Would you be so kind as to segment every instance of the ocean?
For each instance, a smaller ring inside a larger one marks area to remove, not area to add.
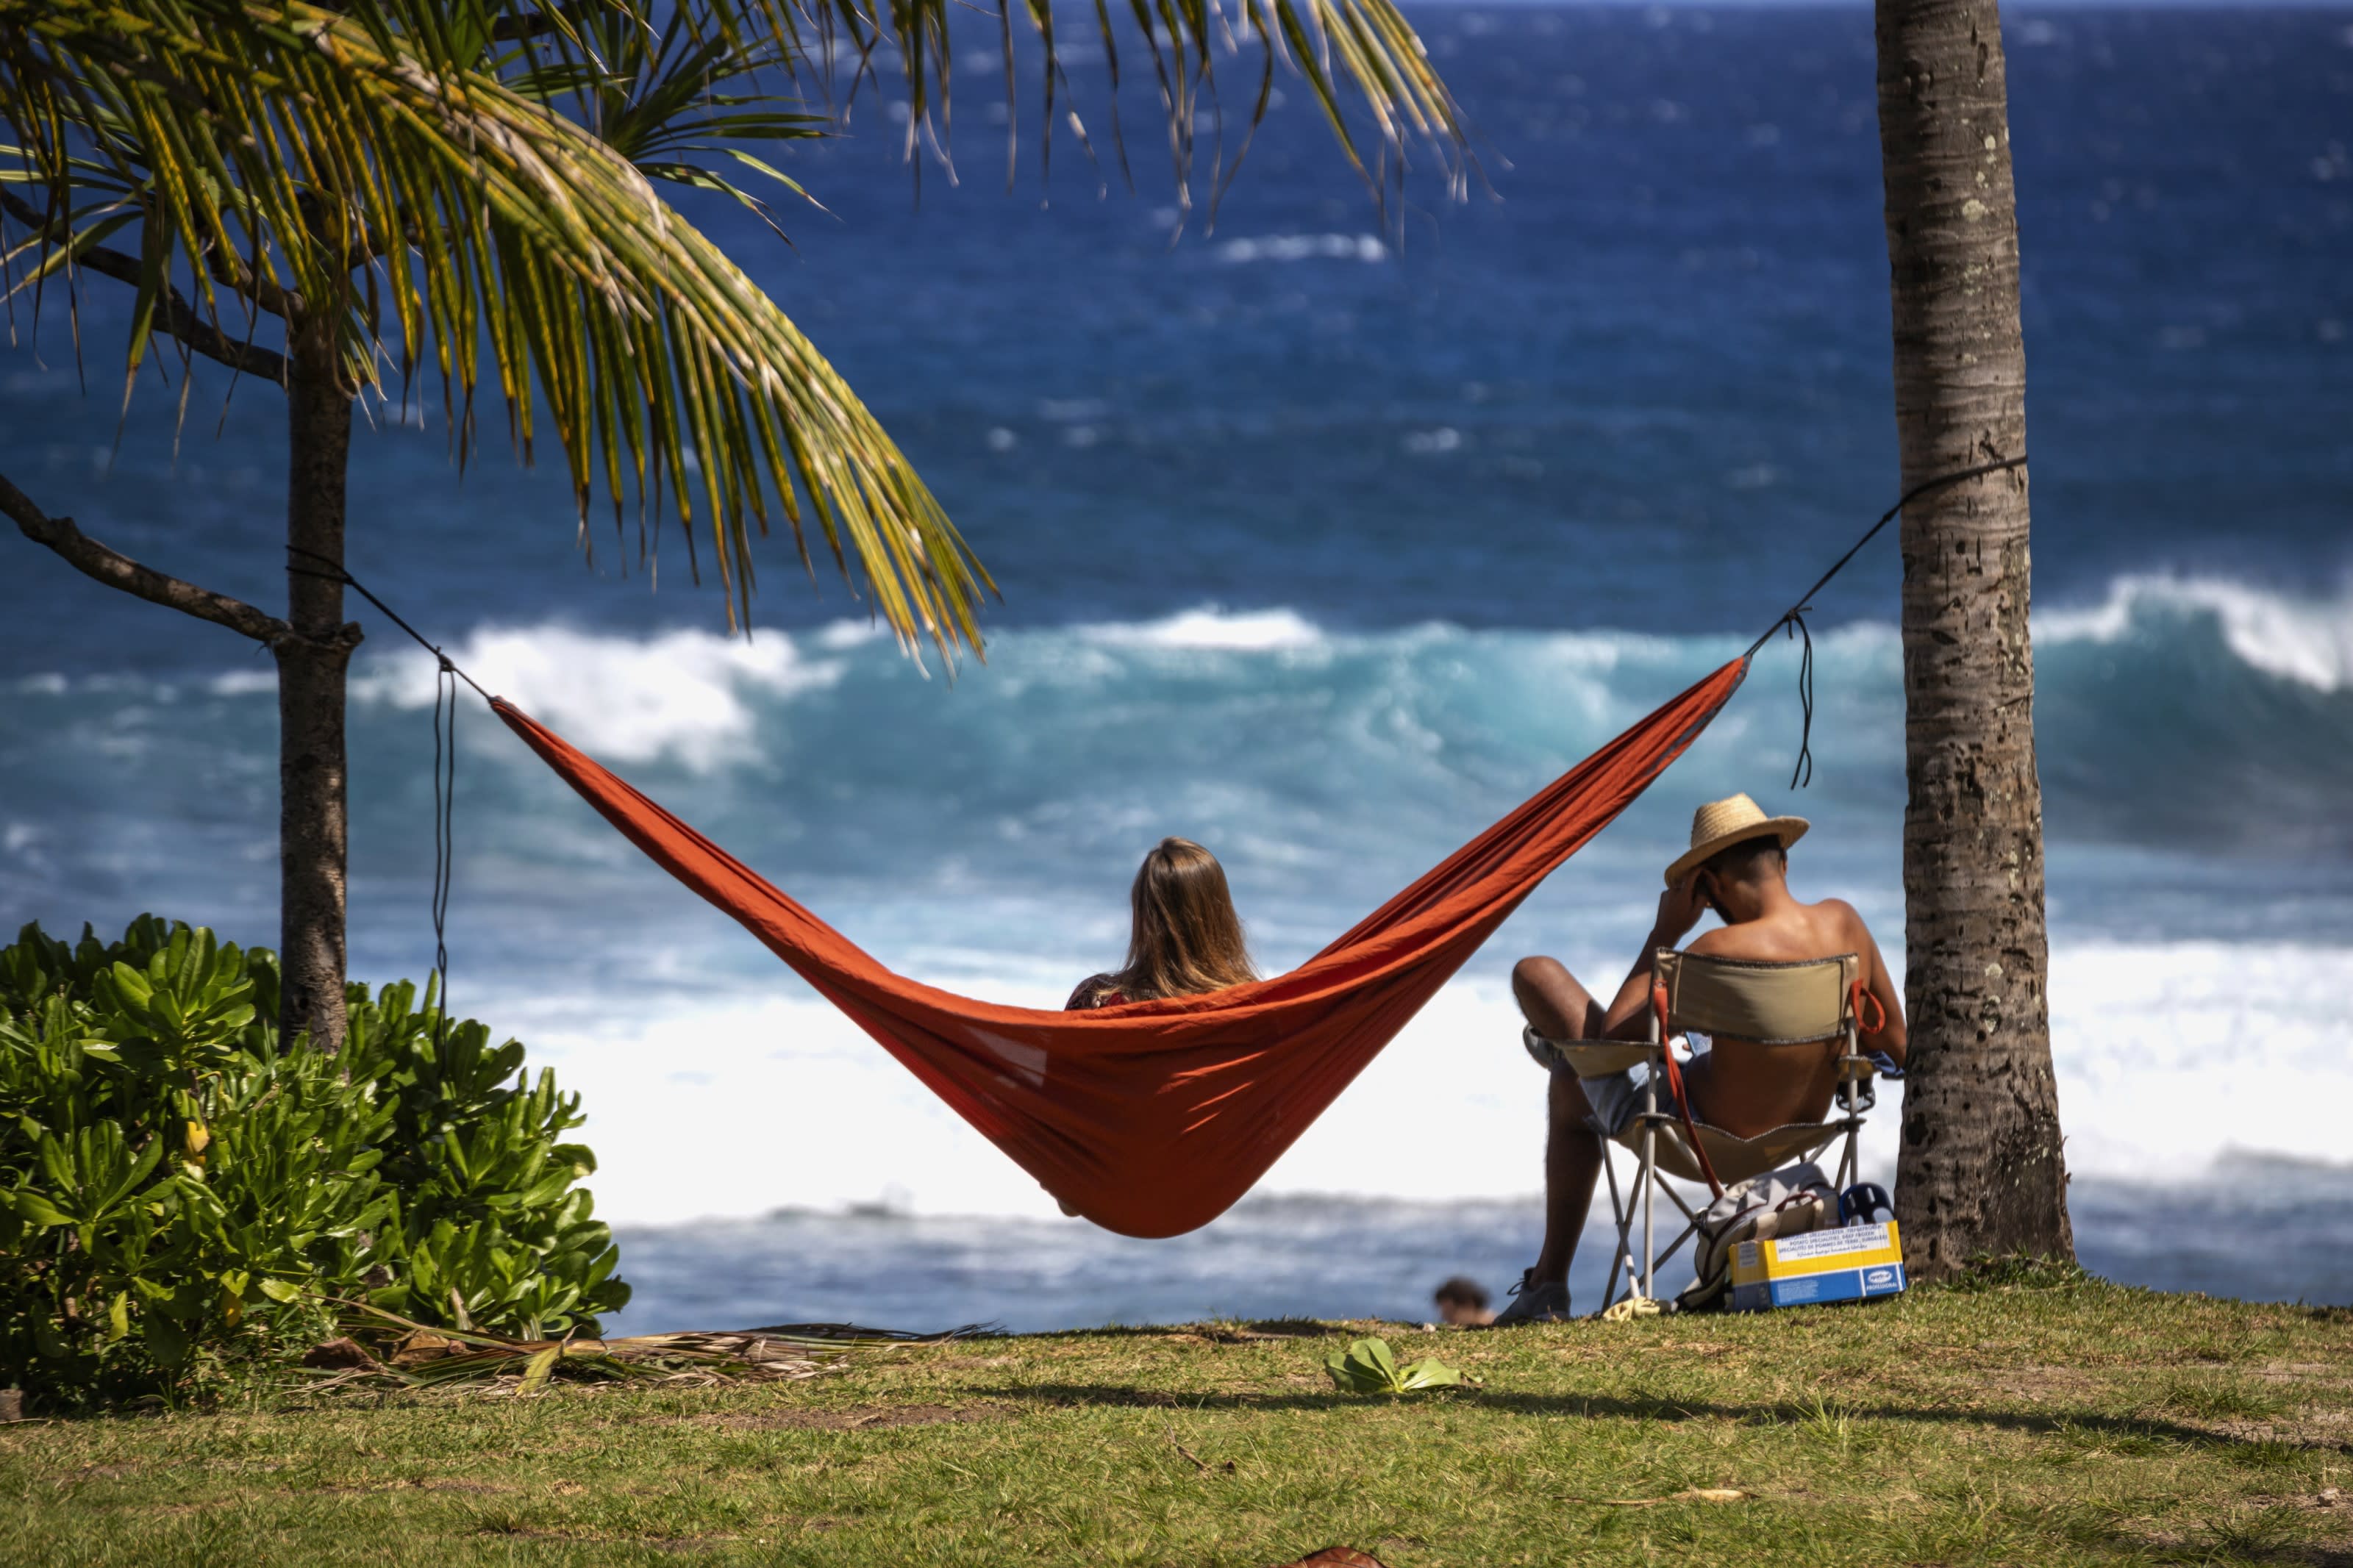
[[[652,572],[599,511],[581,542],[559,467],[524,471],[492,444],[461,477],[438,423],[379,407],[353,442],[351,568],[475,675],[632,779],[902,971],[966,992],[1048,1006],[1120,955],[1134,863],[1165,833],[1198,837],[1223,858],[1263,965],[1294,964],[1588,749],[1745,646],[1893,499],[1896,478],[1867,8],[1454,6],[1411,11],[1482,138],[1471,200],[1453,205],[1426,157],[1385,214],[1347,171],[1303,91],[1288,82],[1216,220],[1182,232],[1142,98],[1128,105],[1135,193],[1062,139],[1041,192],[1032,121],[1008,195],[988,28],[959,38],[958,183],[930,167],[916,198],[887,92],[860,99],[850,138],[782,153],[827,210],[786,210],[791,248],[730,207],[688,203],[860,389],[919,465],[1000,584],[985,663],[907,659],[842,584],[772,540],[748,638],[668,532]],[[2084,1261],[2121,1280],[2268,1299],[2353,1302],[2341,1194],[2353,1171],[2353,14],[2339,9],[2021,8],[2007,20],[2029,357],[2040,752],[2048,827],[2052,1045]],[[1691,754],[1526,905],[1232,1215],[1189,1238],[1138,1244],[1059,1217],[1040,1190],[744,935],[646,863],[476,708],[461,717],[450,975],[457,1006],[521,1037],[585,1100],[600,1211],[619,1226],[634,1330],[827,1319],[1038,1328],[1226,1314],[1418,1317],[1447,1273],[1504,1287],[1532,1257],[1543,1105],[1504,984],[1514,957],[1552,952],[1602,985],[1624,972],[1695,804],[1739,789],[1815,823],[1791,869],[1800,894],[1852,899],[1901,970],[1902,706],[1893,541],[1882,539],[1818,599],[1814,782],[1794,793],[1797,648],[1779,641]],[[275,708],[268,659],[228,634],[101,589],[22,542],[0,552],[0,922],[115,928],[146,909],[275,942]],[[0,353],[0,468],[44,506],[157,567],[275,605],[284,456],[276,395],[200,373],[175,439],[176,389],[150,380],[117,426],[123,295],[90,292],[79,355],[57,308]],[[353,975],[421,975],[430,963],[430,663],[370,613],[352,686]],[[1866,1134],[1866,1164],[1893,1177],[1894,1094]],[[1071,76],[1101,144],[1102,62],[1082,57]]]

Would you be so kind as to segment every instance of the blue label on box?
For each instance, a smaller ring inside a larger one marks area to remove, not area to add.
[[[1745,1311],[1806,1304],[1820,1304],[1899,1293],[1905,1289],[1905,1272],[1900,1265],[1875,1265],[1871,1268],[1831,1271],[1767,1280],[1734,1287],[1731,1309]]]

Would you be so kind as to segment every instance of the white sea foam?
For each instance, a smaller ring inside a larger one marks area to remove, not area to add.
[[[845,667],[839,658],[809,658],[787,635],[771,632],[748,640],[688,629],[633,639],[543,626],[478,630],[449,652],[480,684],[543,720],[593,753],[625,763],[667,756],[701,772],[749,753],[755,715],[744,699],[750,691],[786,696],[838,682]],[[354,697],[406,708],[426,708],[434,699],[435,665],[428,655],[406,650],[371,665],[353,684]],[[860,627],[851,634],[819,633],[813,640],[838,651],[864,639]]]
[[[1050,1216],[1052,1201],[847,1020],[779,973],[776,995],[592,1026],[521,998],[495,1009],[586,1102],[601,1212],[622,1223],[653,1223],[872,1202],[888,1193],[916,1212]],[[2343,1158],[2343,1110],[2353,1103],[2353,1068],[2335,1040],[2334,1007],[2353,985],[2353,949],[2086,943],[2060,946],[2052,971],[2053,1049],[2070,1166],[2077,1174],[2198,1181],[2243,1153],[2322,1161]],[[1447,987],[1274,1167],[1260,1190],[1442,1200],[1526,1194],[1541,1181],[1542,1079],[1519,1049],[1517,1012],[1495,979],[1460,979]],[[1883,1181],[1894,1174],[1901,1090],[1889,1085],[1864,1136],[1864,1165]],[[993,999],[1050,1007],[1061,999],[1033,977],[1026,984],[971,986]]]
[[[2113,583],[2105,601],[2088,607],[2040,612],[2035,617],[2037,638],[2116,643],[2156,615],[2208,615],[2216,619],[2227,646],[2242,661],[2268,674],[2332,693],[2353,684],[2353,593],[2330,600],[2296,599],[2221,579],[2130,574]]]
[[[648,636],[594,633],[557,625],[479,628],[452,652],[477,679],[618,761],[670,755],[701,769],[744,754],[754,719],[747,695],[787,696],[838,682],[849,657],[885,637],[879,626],[844,620],[797,634],[765,632],[749,641],[692,628]],[[1050,645],[1281,655],[1309,649],[1411,651],[1433,639],[1458,638],[1522,665],[1607,678],[1630,667],[1680,673],[1738,651],[1738,637],[1669,637],[1634,630],[1475,631],[1436,623],[1344,636],[1328,632],[1293,607],[1230,610],[1206,605],[1152,620],[1010,629],[991,641],[1009,653]],[[2334,598],[2299,598],[2216,578],[2132,574],[2113,581],[2104,598],[2088,605],[2037,610],[2035,634],[2044,644],[2109,643],[2163,632],[2168,619],[2211,616],[2227,648],[2253,669],[2327,693],[2353,689],[2353,588]],[[432,663],[424,653],[403,649],[369,658],[353,685],[358,699],[417,708],[431,701]],[[1831,629],[1816,639],[1822,653],[1892,674],[1900,650],[1894,626],[1864,620]],[[17,677],[12,689],[34,696],[147,684],[121,675]],[[203,679],[209,695],[239,698],[275,690],[273,670],[238,667]]]
[[[1190,609],[1162,619],[1141,623],[1106,623],[1078,627],[1079,636],[1097,644],[1120,647],[1261,652],[1293,650],[1314,647],[1325,639],[1314,625],[1290,608],[1228,613],[1212,606]]]

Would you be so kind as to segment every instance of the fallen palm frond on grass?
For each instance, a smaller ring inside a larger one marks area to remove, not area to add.
[[[854,1352],[939,1344],[983,1331],[980,1324],[929,1334],[834,1323],[786,1324],[736,1331],[686,1331],[608,1338],[515,1339],[480,1331],[432,1327],[364,1303],[338,1300],[344,1336],[316,1346],[306,1359],[310,1394],[346,1388],[380,1390],[455,1388],[527,1394],[539,1392],[556,1379],[693,1385],[801,1380],[839,1369]]]

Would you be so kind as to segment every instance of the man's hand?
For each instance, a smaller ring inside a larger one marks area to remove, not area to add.
[[[1699,889],[1699,872],[1695,869],[1662,892],[1652,934],[1662,945],[1677,946],[1696,924],[1707,907]]]

